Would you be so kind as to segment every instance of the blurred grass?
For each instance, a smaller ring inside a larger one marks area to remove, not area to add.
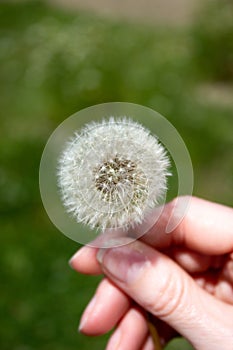
[[[199,17],[193,29],[196,56],[197,74],[199,70],[201,75],[213,81],[217,80],[224,81],[233,81],[233,42],[232,38],[233,30],[233,2],[230,0],[207,0],[202,7],[200,13]]]
[[[42,150],[50,134],[62,120],[78,110],[97,103],[113,101],[124,101],[138,103],[155,109],[168,118],[178,130],[186,143],[193,161],[195,176],[194,194],[229,205],[233,204],[233,146],[232,132],[233,124],[233,104],[226,104],[220,98],[213,101],[208,98],[208,90],[205,95],[199,93],[201,87],[209,80],[202,68],[198,49],[203,43],[203,38],[192,29],[170,29],[108,20],[83,12],[73,14],[52,8],[36,1],[30,3],[16,4],[0,3],[0,126],[1,130],[0,147],[0,178],[1,242],[2,252],[0,256],[1,281],[0,298],[1,313],[0,330],[0,348],[6,350],[22,350],[41,349],[45,350],[84,349],[103,349],[107,337],[89,338],[76,334],[78,319],[100,278],[75,275],[67,266],[67,261],[78,245],[61,235],[49,221],[40,201],[38,182],[38,169]],[[171,345],[171,349],[182,349],[182,345]],[[223,85],[232,88],[230,81]],[[218,80],[218,75],[213,79]]]

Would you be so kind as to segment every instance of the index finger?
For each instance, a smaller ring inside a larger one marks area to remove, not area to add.
[[[200,253],[211,255],[225,254],[233,251],[233,209],[225,206],[194,197],[190,198],[190,206],[185,216],[178,226],[169,234],[165,233],[168,220],[172,215],[173,210],[176,205],[177,198],[166,204],[159,219],[153,227],[140,239],[144,242],[158,249],[165,249],[174,246],[182,246]],[[85,246],[71,258],[71,264],[74,269],[85,274],[102,274],[101,269],[96,259],[97,248]],[[178,200],[182,202],[183,198],[179,196]]]
[[[180,223],[171,233],[167,234],[165,232],[166,226],[168,221],[172,215],[173,210],[176,205],[176,201],[179,200],[182,206],[182,200],[188,201],[186,197],[180,197],[165,205],[161,216],[154,226],[141,239],[142,241],[159,249],[168,248],[173,245],[181,245],[204,254],[224,254],[233,251],[233,209],[226,206],[195,197],[190,197],[190,204],[186,214]]]

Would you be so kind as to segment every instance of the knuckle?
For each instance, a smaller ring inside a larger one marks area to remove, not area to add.
[[[185,281],[183,278],[182,280],[173,278],[171,276],[166,279],[167,283],[163,283],[163,285],[158,288],[157,293],[154,293],[154,298],[151,300],[147,300],[145,306],[147,310],[148,310],[161,319],[165,319],[181,311],[186,299],[186,290]]]

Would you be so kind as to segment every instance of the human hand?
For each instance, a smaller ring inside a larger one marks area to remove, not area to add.
[[[106,277],[100,284],[94,297],[82,316],[80,327],[81,332],[91,335],[97,335],[105,333],[115,326],[116,328],[107,346],[108,350],[122,349],[133,350],[141,349],[146,350],[154,349],[148,329],[145,311],[149,312],[153,315],[155,323],[163,344],[177,332],[190,341],[195,348],[199,350],[232,349],[233,339],[233,209],[193,197],[188,211],[184,219],[174,231],[169,234],[164,233],[167,220],[174,205],[174,201],[167,204],[164,209],[162,216],[153,228],[139,240],[124,246],[100,250],[86,246],[73,256],[70,263],[73,268],[81,273],[92,274],[104,273]]]

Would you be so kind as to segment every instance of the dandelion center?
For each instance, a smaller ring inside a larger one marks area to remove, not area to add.
[[[142,204],[145,201],[148,193],[147,184],[147,180],[145,174],[139,169],[134,161],[119,156],[115,156],[115,157],[103,162],[101,165],[94,169],[94,175],[95,187],[101,194],[102,199],[109,202],[126,201],[131,203],[129,204],[138,204],[139,199]]]

